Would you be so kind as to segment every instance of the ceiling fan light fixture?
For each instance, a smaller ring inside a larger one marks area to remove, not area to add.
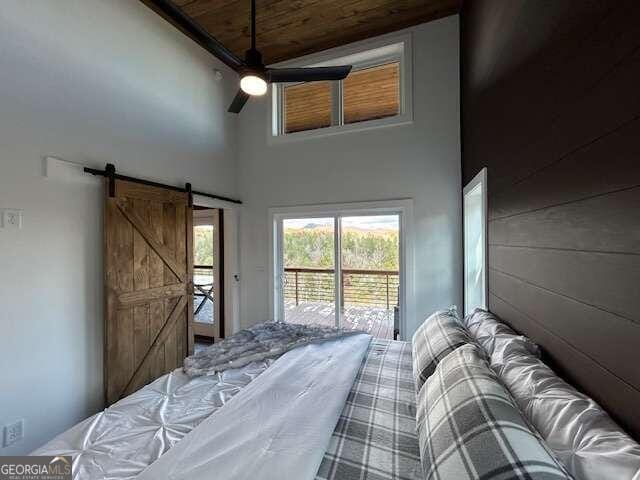
[[[253,96],[259,96],[264,95],[267,91],[267,82],[261,77],[253,73],[250,73],[243,75],[240,81],[240,88],[246,93]]]

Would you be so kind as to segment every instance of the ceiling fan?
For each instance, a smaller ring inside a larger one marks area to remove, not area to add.
[[[353,66],[338,66],[295,68],[268,68],[263,65],[261,52],[256,49],[256,11],[255,0],[251,0],[251,48],[245,52],[245,58],[241,59],[223,45],[169,0],[147,0],[166,17],[211,53],[239,74],[240,82],[240,88],[227,111],[238,114],[251,96],[265,95],[269,83],[309,82],[316,81],[341,80],[347,77]]]

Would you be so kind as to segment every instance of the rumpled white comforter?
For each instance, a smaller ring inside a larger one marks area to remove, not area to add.
[[[221,342],[216,343],[185,359],[184,364],[184,372],[190,376],[209,375],[229,369],[242,367],[254,361],[260,361],[270,358],[276,358],[293,349],[313,343],[331,340],[340,337],[362,333],[356,330],[350,330],[318,325],[309,325],[280,322],[264,322],[242,330]]]
[[[139,476],[137,480],[208,480],[212,479],[231,480],[314,480],[328,444],[371,339],[369,335],[359,334],[316,344],[312,344],[289,351],[271,365],[267,374],[260,375],[222,408],[208,418]]]

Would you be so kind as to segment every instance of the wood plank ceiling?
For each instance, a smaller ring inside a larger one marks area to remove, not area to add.
[[[266,64],[282,61],[419,24],[457,13],[463,0],[257,0],[257,46],[262,53]],[[250,43],[250,0],[172,0],[185,13],[233,52],[242,58]]]

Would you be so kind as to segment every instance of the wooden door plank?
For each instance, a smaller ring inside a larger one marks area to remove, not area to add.
[[[175,364],[174,368],[178,367],[182,364],[185,357],[185,353],[187,346],[187,325],[186,321],[187,309],[185,308],[182,315],[183,318],[179,320],[176,324],[176,357]],[[191,302],[187,302],[187,306],[188,304]]]
[[[104,231],[104,260],[105,304],[104,345],[105,357],[103,371],[105,381],[104,396],[106,404],[110,404],[116,395],[114,383],[112,379],[113,366],[113,360],[117,355],[117,344],[114,340],[117,336],[117,299],[115,291],[117,276],[117,263],[116,234],[116,225],[118,213],[116,204],[107,198],[105,202]],[[105,184],[105,192],[108,190]]]
[[[134,325],[133,308],[117,311],[116,330],[116,338],[115,343],[117,346],[117,355],[113,360],[113,367],[114,376],[113,380],[116,394],[116,398],[111,398],[113,402],[117,401],[120,397],[119,393],[125,384],[127,384],[132,373],[135,369],[135,358],[134,360],[135,348],[133,339]]]
[[[150,342],[150,327],[149,323],[150,307],[148,302],[140,302],[134,306],[133,311],[134,333],[133,331],[134,354],[134,365],[138,365],[148,350]],[[142,291],[148,291],[149,287],[149,253],[150,249],[148,244],[138,231],[134,230],[133,235],[133,247],[134,293],[138,293]],[[133,208],[138,214],[143,221],[149,224],[150,220],[149,201],[140,199],[132,199]],[[150,373],[147,366],[143,375],[145,384],[150,378]]]
[[[157,378],[165,374],[165,365],[164,348],[157,348],[151,355],[149,360],[152,373],[152,378]]]
[[[115,401],[119,389],[126,384],[134,367],[133,318],[133,310],[129,308],[115,311],[112,319],[113,325],[108,354],[108,366],[110,374],[110,381],[113,387],[109,395],[110,401]],[[111,279],[112,292],[132,292],[134,287],[133,276],[133,227],[118,210],[108,218],[113,221],[112,226],[113,230],[111,239],[114,243],[109,246],[114,253],[113,257],[115,278]]]
[[[154,203],[159,203],[168,202],[178,204],[186,205],[188,198],[186,192],[169,189],[148,185],[141,184],[136,182],[120,181],[116,181],[116,197],[120,198],[124,197],[132,199],[136,199],[147,200]]]
[[[133,335],[134,350],[133,361],[133,365],[139,365],[148,350],[150,341],[149,323],[150,307],[148,303],[133,307],[133,322],[134,326]],[[147,365],[144,372],[143,371],[144,383],[146,384],[150,378],[150,371]]]
[[[164,286],[164,265],[159,255],[151,249],[149,253],[149,288]],[[149,223],[150,229],[156,239],[163,239],[163,206],[159,203],[151,203],[149,209]]]
[[[141,235],[139,231],[133,231],[133,248],[134,290],[145,290],[149,288],[149,246],[145,238]],[[149,214],[148,207],[150,202],[137,199],[132,201],[133,204],[132,209],[139,217],[142,223],[149,224]]]
[[[165,372],[169,372],[173,370],[176,366],[177,362],[176,363],[177,356],[176,345],[179,336],[176,327],[178,322],[176,321],[168,330],[167,337],[163,343],[165,354]],[[182,314],[179,315],[182,317]]]
[[[162,328],[163,322],[166,317],[165,310],[165,299],[150,302],[150,337],[155,338]],[[152,358],[149,360],[151,373],[151,378],[156,378],[162,375],[164,366],[164,351],[156,348],[156,351],[151,353]]]
[[[175,230],[175,223],[176,219],[175,214],[176,206],[170,203],[163,203],[163,241],[165,250],[167,253],[167,258],[171,258],[175,260],[176,245]],[[165,262],[164,275],[164,279],[165,285],[176,283],[173,277],[171,268]],[[177,276],[181,281],[185,281],[182,276]]]
[[[175,257],[176,249],[176,210],[178,207],[174,204],[166,202],[163,205],[162,237],[164,244],[167,248]],[[159,350],[162,350],[163,364],[159,365],[163,372],[168,372],[177,366],[175,362],[175,330],[171,330]],[[164,266],[164,279],[165,285],[170,285],[176,282],[171,270]],[[165,312],[171,312],[175,307],[175,299],[165,299]]]
[[[134,361],[133,354],[133,337],[131,334],[133,327],[133,311],[129,309],[118,311],[116,317],[116,343],[118,346],[118,353],[113,360],[116,366],[115,373],[116,371],[115,379],[116,385],[121,385],[125,384],[132,370]],[[117,230],[117,258],[116,262],[118,275],[117,284],[118,291],[129,291],[133,290],[133,227],[127,222],[125,218],[120,215],[118,217],[119,226]]]
[[[155,237],[154,233],[144,221],[128,203],[118,199],[117,204],[120,210],[142,236],[153,250],[158,254],[165,264],[170,270],[180,281],[184,281],[185,274],[184,269],[177,264],[175,254],[175,249],[171,249],[164,245]]]
[[[116,225],[115,232],[115,236],[113,240],[115,271],[116,278],[112,280],[116,290],[120,292],[128,292],[134,290],[133,271],[133,228],[126,218],[121,215],[115,215],[113,219]]]
[[[153,351],[163,346],[175,330],[175,324],[182,316],[188,300],[188,296],[186,295],[180,298],[158,334],[153,341],[149,349],[139,365],[138,365],[130,379],[122,391],[121,396],[127,395],[136,389],[141,379],[142,368],[145,364]]]
[[[175,258],[180,259],[186,259],[186,233],[185,229],[186,225],[186,207],[179,205],[174,205],[175,213],[174,227],[175,229]]]
[[[165,317],[166,319],[164,298],[150,302],[150,338],[155,338],[162,327]],[[150,288],[164,287],[164,264],[158,254],[151,249],[150,252]],[[163,207],[161,203],[155,202],[150,203],[150,228],[154,233],[156,238],[163,239]],[[162,368],[155,364],[161,363],[164,367],[164,354],[159,349],[154,354],[155,358],[151,361],[151,378],[156,378],[162,374]]]
[[[176,214],[175,221],[175,232],[176,244],[175,255],[176,259],[181,259],[184,263],[186,260],[187,251],[186,244],[187,240],[186,229],[187,224],[186,220],[188,205],[175,205],[175,210]],[[187,345],[187,332],[188,326],[186,322],[182,321],[176,328],[176,344],[176,359],[174,368],[181,363],[183,357],[182,354],[188,349]],[[186,275],[189,266],[185,264],[185,283],[191,281]],[[184,319],[186,320],[187,312],[185,308]],[[187,302],[187,304],[194,302]]]
[[[150,302],[154,301],[183,296],[187,293],[187,285],[183,283],[151,288],[145,290],[123,293],[118,296],[118,308],[126,308],[138,305],[146,304]]]

